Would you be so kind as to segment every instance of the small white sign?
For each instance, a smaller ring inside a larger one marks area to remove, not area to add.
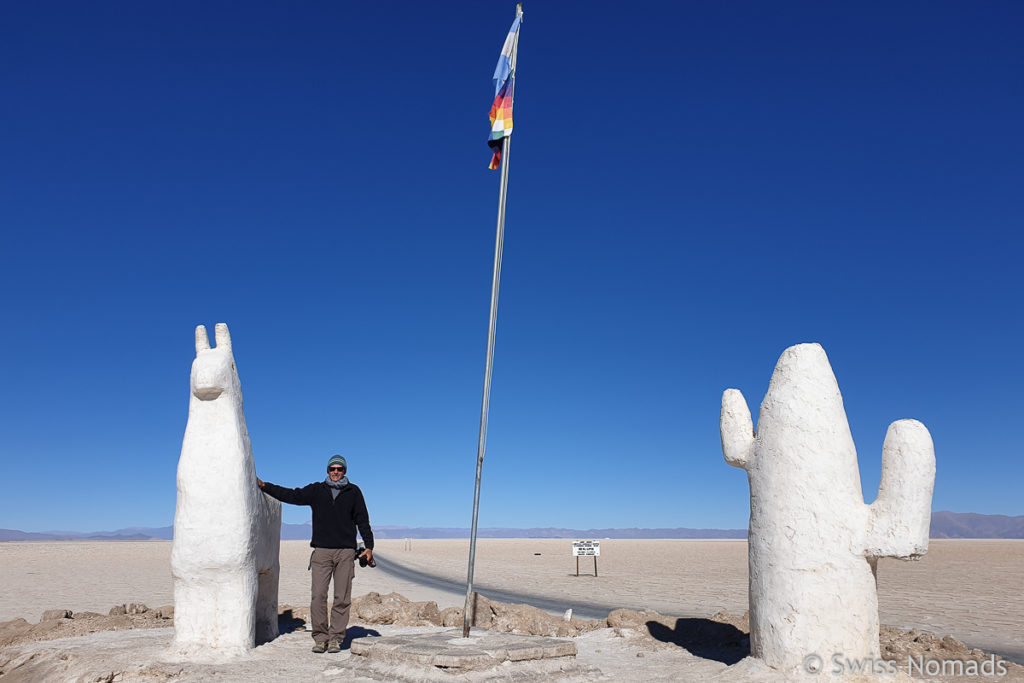
[[[573,541],[573,556],[600,556],[600,541],[583,540]]]

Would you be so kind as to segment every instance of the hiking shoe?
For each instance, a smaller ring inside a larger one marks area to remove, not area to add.
[[[327,651],[327,644],[322,642],[316,642],[312,649],[313,653],[321,654]]]
[[[330,640],[327,646],[327,653],[339,653],[341,650],[340,643],[336,640]]]

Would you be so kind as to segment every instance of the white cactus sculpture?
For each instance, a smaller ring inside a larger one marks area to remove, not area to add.
[[[932,440],[925,426],[914,420],[899,420],[890,426],[883,445],[881,486],[875,503],[864,505],[856,453],[836,379],[823,349],[817,344],[802,344],[788,348],[779,359],[761,407],[755,436],[748,407],[740,391],[731,388],[723,393],[720,424],[723,453],[727,464],[746,469],[750,485],[749,584],[751,655],[781,672],[799,671],[807,656],[818,655],[826,665],[835,653],[851,659],[879,658],[879,631],[875,573],[877,557],[917,559],[927,551],[935,462]]]
[[[215,659],[239,655],[278,635],[277,621],[281,504],[258,490],[253,457],[244,414],[241,391],[227,325],[216,324],[216,348],[211,350],[204,325],[196,327],[196,356],[191,369],[189,414],[177,474],[177,497],[171,563],[175,601],[175,636],[169,655],[176,658]]]

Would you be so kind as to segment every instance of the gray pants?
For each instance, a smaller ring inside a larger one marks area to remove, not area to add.
[[[340,642],[344,639],[349,620],[351,601],[351,588],[354,570],[355,549],[338,549],[314,548],[311,558],[311,568],[312,582],[310,611],[311,615],[313,639],[319,644],[335,639]],[[328,587],[333,576],[334,594],[329,627],[327,605]]]

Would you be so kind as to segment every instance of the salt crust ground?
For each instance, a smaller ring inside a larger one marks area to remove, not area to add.
[[[595,631],[576,639],[579,654],[573,659],[503,665],[494,670],[457,675],[413,666],[373,666],[346,651],[331,655],[312,655],[309,634],[300,632],[289,633],[252,651],[249,656],[228,663],[208,664],[161,662],[161,657],[173,638],[173,628],[104,632],[82,637],[32,643],[13,648],[5,655],[14,657],[4,665],[0,680],[6,682],[71,681],[116,681],[121,682],[174,680],[182,683],[215,680],[227,683],[257,681],[525,681],[648,681],[711,680],[727,668],[724,664],[695,657],[685,652],[644,652],[631,646],[627,638],[616,637],[610,629]],[[384,636],[422,632],[441,632],[442,627],[399,627],[383,625],[373,629]]]
[[[643,540],[604,539],[597,578],[585,558],[577,578],[569,539],[480,539],[477,550],[476,579],[482,593],[494,588],[524,596],[515,600],[530,602],[529,596],[547,597],[560,613],[571,607],[582,614],[582,603],[599,603],[606,609],[598,617],[617,607],[656,610],[667,615],[707,616],[723,610],[738,615],[747,610],[747,547],[744,541]],[[914,628],[952,636],[972,647],[998,652],[1024,664],[1024,591],[1020,590],[1021,569],[1024,565],[1024,540],[932,540],[928,554],[917,563],[885,559],[879,563],[878,588],[880,622],[908,630]],[[20,617],[37,621],[45,609],[106,612],[112,604],[133,601],[155,606],[173,603],[173,588],[169,568],[171,542],[16,542],[0,544],[0,622]],[[357,570],[354,594],[399,592],[413,600],[434,600],[441,608],[460,605],[464,602],[468,539],[394,540],[379,540],[378,570]],[[294,605],[309,602],[308,541],[284,541],[281,546],[280,602]],[[450,590],[386,573],[380,567],[393,564],[449,581]]]
[[[0,681],[152,682],[157,681],[350,681],[568,681],[736,681],[754,683],[791,680],[833,680],[828,675],[785,677],[769,671],[757,660],[742,657],[748,650],[745,619],[722,613],[711,619],[677,619],[649,611],[617,610],[605,620],[563,622],[530,607],[485,601],[476,609],[504,632],[525,625],[550,633],[553,628],[565,628],[581,634],[573,638],[578,653],[576,657],[504,664],[487,670],[459,673],[414,664],[380,663],[345,652],[331,655],[315,655],[309,651],[311,640],[307,631],[293,630],[231,661],[175,661],[166,654],[174,634],[164,610],[106,617],[86,614],[77,619],[55,618],[31,625],[21,620],[0,624],[0,643],[14,643],[0,650]],[[884,657],[899,661],[899,675],[884,678],[889,681],[906,680],[907,656],[935,660],[985,661],[996,658],[978,650],[970,650],[953,638],[885,627],[881,644]],[[385,597],[372,594],[356,599],[364,612],[383,620],[416,620],[425,612],[440,614],[434,602],[411,602],[396,593]],[[398,626],[386,622],[350,626],[352,638],[438,633],[448,630],[450,626]],[[1024,667],[1005,662],[1005,675],[914,677],[950,683],[972,680],[1024,681]],[[303,625],[294,615],[306,611],[302,608],[285,611],[281,624],[287,629]],[[110,628],[78,637],[53,638],[60,633]],[[843,680],[871,681],[878,677],[851,677]]]
[[[161,660],[174,635],[172,627],[142,630],[101,632],[81,637],[31,643],[8,649],[0,655],[0,679],[7,683],[58,681],[118,683],[169,681],[188,683],[215,680],[227,683],[313,681],[321,683],[333,681],[479,682],[506,681],[546,681],[571,683],[595,681],[735,681],[739,683],[763,683],[791,680],[771,673],[755,660],[745,659],[732,666],[695,656],[680,648],[653,651],[633,637],[618,635],[611,629],[594,630],[575,639],[578,652],[576,659],[506,664],[489,671],[454,674],[413,666],[374,666],[347,651],[330,655],[313,655],[309,650],[311,642],[307,633],[293,632],[255,649],[248,656],[226,663],[170,663]],[[1002,677],[946,677],[924,679],[950,683],[969,680],[998,680],[1004,683],[1024,681],[1021,666]],[[381,636],[442,631],[442,627],[397,627],[384,625],[375,629]],[[849,680],[908,680],[903,676]],[[805,680],[828,680],[820,675]]]
[[[657,609],[666,614],[708,615],[724,609],[740,615],[746,608],[746,543],[735,541],[605,541],[600,576],[576,576],[563,540],[484,540],[478,548],[477,574],[479,583],[553,598],[570,607],[579,599],[628,607]],[[933,541],[928,555],[918,563],[890,562],[879,568],[880,611],[883,623],[947,634],[989,650],[1024,653],[1024,594],[1018,589],[1024,541]],[[0,619],[38,619],[43,610],[57,607],[75,611],[76,623],[84,610],[106,610],[117,601],[135,600],[157,606],[172,602],[168,566],[169,542],[84,543],[8,543],[0,554],[4,590],[0,592]],[[161,680],[157,677],[131,678],[131,667],[155,666],[172,632],[165,627],[152,631],[121,631],[39,642],[0,640],[0,680],[51,681],[48,671],[61,680],[75,680],[71,670],[85,671],[83,681],[124,671],[119,680]],[[747,681],[774,680],[748,659],[729,666],[708,656],[696,656],[681,646],[603,629],[577,636],[577,665],[601,671],[577,680],[728,680]],[[417,680],[416,675],[340,669],[342,659],[349,654],[316,656],[309,652],[309,634],[293,633],[254,651],[244,660],[228,665],[185,665],[172,680],[208,680],[212,674],[228,680],[345,680],[356,673],[366,680]],[[465,581],[465,541],[397,541],[381,541],[382,556],[427,574]],[[400,592],[417,600],[434,600],[442,607],[461,604],[462,593],[407,581],[374,570],[357,572],[357,591]],[[302,603],[308,600],[308,545],[302,542],[282,543],[282,602]],[[944,655],[940,638],[920,631],[905,631],[892,643],[900,650],[933,650]],[[80,635],[110,627],[82,622],[72,634],[69,622],[52,628],[36,623],[37,637]],[[118,629],[161,625],[144,615],[120,615]],[[939,678],[948,681],[989,680],[1024,681],[1020,668],[1012,668],[1007,677]],[[418,630],[409,626],[364,625],[382,634]],[[538,671],[529,675],[549,680]],[[568,670],[561,680],[573,680]]]

